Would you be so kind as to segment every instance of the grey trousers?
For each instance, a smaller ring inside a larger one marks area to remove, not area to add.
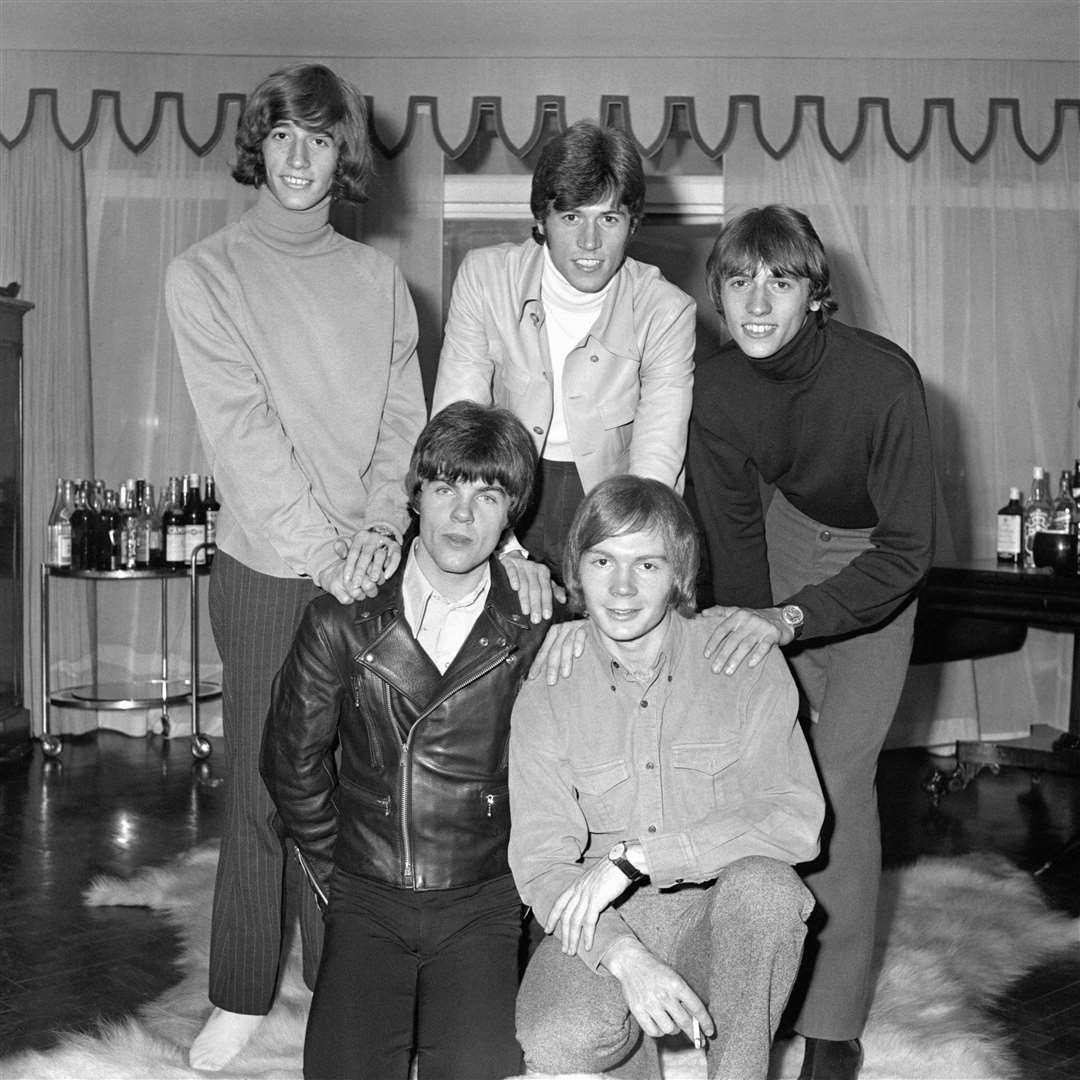
[[[798,969],[812,897],[791,867],[772,859],[757,856],[733,863],[708,887],[685,887],[665,892],[648,887],[630,895],[618,910],[640,941],[682,975],[708,1007],[717,1029],[707,1046],[708,1076],[728,1080],[752,1080],[766,1077],[771,1043]],[[619,1069],[637,1052],[642,1041],[641,1029],[628,1009],[618,981],[603,970],[595,973],[577,957],[563,955],[557,938],[547,936],[531,958],[517,999],[517,1032],[529,1071],[553,1073],[600,1072]]]
[[[801,975],[793,997],[794,1028],[804,1036],[839,1040],[859,1037],[868,1012],[881,858],[881,847],[876,786],[877,760],[900,700],[910,657],[916,606],[913,601],[877,629],[845,637],[813,642],[788,650],[789,661],[813,721],[805,727],[827,802],[820,857],[799,870],[817,900]],[[767,514],[767,541],[774,598],[781,601],[806,584],[817,584],[840,571],[870,545],[869,530],[830,529],[800,513],[777,492]]]
[[[269,825],[274,808],[259,772],[260,749],[272,682],[288,651],[306,604],[320,592],[309,579],[283,579],[257,573],[219,550],[214,560],[208,591],[209,612],[215,640],[222,661],[223,727],[228,789],[212,911],[209,992],[211,1003],[233,1013],[266,1014],[272,1004],[285,932],[284,919],[285,872],[299,873],[294,862],[286,864],[281,841]],[[293,890],[300,898],[301,928],[304,940],[304,973],[309,986],[314,986],[321,946],[322,923],[312,892],[305,882]]]

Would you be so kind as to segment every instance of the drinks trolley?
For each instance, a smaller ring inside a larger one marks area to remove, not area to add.
[[[191,754],[201,761],[211,755],[212,745],[199,728],[199,702],[219,697],[222,689],[218,683],[198,681],[199,633],[198,593],[199,579],[207,574],[208,566],[199,560],[208,545],[198,545],[187,567],[166,566],[109,571],[87,570],[74,571],[42,564],[40,570],[41,636],[41,684],[43,708],[42,750],[46,757],[55,758],[62,752],[62,741],[51,729],[52,708],[76,708],[88,710],[133,710],[160,707],[163,733],[169,735],[169,705],[189,701],[192,715]],[[99,683],[56,689],[51,688],[50,627],[50,581],[58,579],[103,582],[155,580],[160,581],[160,677],[139,681],[116,683]],[[168,651],[168,598],[169,582],[187,580],[190,606],[190,679],[170,679]]]

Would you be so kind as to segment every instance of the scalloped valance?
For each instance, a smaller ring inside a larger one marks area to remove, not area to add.
[[[976,145],[965,144],[957,130],[955,98],[925,98],[922,103],[922,126],[913,140],[899,137],[892,124],[890,99],[883,97],[860,97],[857,101],[858,122],[853,133],[841,140],[830,133],[826,120],[826,99],[819,95],[794,95],[790,132],[778,143],[769,139],[762,124],[762,97],[752,94],[737,94],[727,97],[726,127],[714,143],[702,136],[698,122],[698,102],[691,96],[665,95],[661,130],[650,134],[636,129],[631,117],[631,100],[626,95],[602,95],[596,116],[630,131],[645,158],[657,154],[677,125],[683,128],[706,157],[717,159],[723,155],[740,125],[749,122],[762,149],[776,160],[783,158],[797,141],[807,121],[808,107],[814,114],[818,137],[828,154],[842,162],[858,150],[877,112],[883,134],[892,150],[906,162],[914,159],[927,147],[935,123],[945,123],[952,147],[972,164],[983,158],[999,135],[1007,133],[1033,162],[1042,163],[1059,147],[1067,123],[1080,128],[1080,98],[1057,98],[1053,104],[1053,123],[1049,138],[1038,143],[1025,133],[1021,117],[1021,101],[1016,98],[991,98],[987,103],[985,134]],[[142,131],[131,131],[124,125],[121,93],[115,90],[92,90],[89,116],[84,129],[72,135],[61,127],[56,88],[30,88],[25,118],[20,130],[9,136],[0,131],[0,143],[9,149],[18,145],[29,132],[39,109],[47,110],[58,139],[70,150],[77,150],[92,140],[105,108],[114,110],[117,134],[132,153],[139,153],[153,143],[169,108],[175,108],[181,137],[195,155],[207,155],[223,138],[231,140],[236,114],[245,100],[244,94],[224,93],[217,96],[216,117],[210,137],[199,140],[186,125],[184,95],[174,91],[155,91],[150,126]],[[408,99],[405,125],[398,138],[388,140],[379,130],[375,102],[368,96],[373,118],[371,138],[384,157],[395,157],[412,139],[419,110],[430,109],[434,135],[445,155],[455,160],[470,148],[487,115],[504,145],[516,157],[527,157],[553,124],[561,130],[568,122],[565,96],[558,95],[536,96],[533,129],[521,143],[514,143],[503,122],[503,102],[500,96],[474,96],[465,138],[448,138],[439,122],[439,98],[412,94]]]
[[[452,160],[466,153],[481,130],[495,135],[512,155],[526,156],[549,131],[585,116],[599,117],[629,130],[646,158],[656,155],[673,134],[713,160],[725,154],[736,137],[753,139],[776,160],[785,156],[802,136],[815,134],[828,154],[843,162],[870,138],[910,161],[931,145],[952,146],[963,159],[977,163],[996,144],[1009,143],[1036,163],[1045,161],[1080,124],[1080,63],[1052,61],[724,58],[705,57],[632,59],[563,56],[546,58],[327,58],[323,61],[357,85],[372,104],[372,139],[384,156],[395,157],[416,137],[421,109],[431,116],[422,126]],[[148,148],[166,124],[199,156],[231,138],[240,107],[251,87],[290,58],[17,50],[0,50],[0,146],[16,147],[36,125],[50,125],[64,147],[82,148],[107,124],[134,153]]]

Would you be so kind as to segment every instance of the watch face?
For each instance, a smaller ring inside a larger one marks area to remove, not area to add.
[[[619,841],[614,845],[609,853],[609,857],[613,859],[621,858],[625,856],[627,846],[625,841]]]

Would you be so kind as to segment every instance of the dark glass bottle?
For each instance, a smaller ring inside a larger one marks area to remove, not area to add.
[[[76,571],[95,570],[97,565],[97,516],[88,502],[90,486],[88,481],[83,481],[74,489],[74,506],[71,516],[71,570]]]
[[[122,568],[121,516],[117,501],[117,492],[113,489],[107,488],[104,493],[104,503],[98,514],[97,533],[98,538],[96,569],[103,571],[114,571]]]
[[[1024,514],[1019,488],[1013,487],[1009,489],[1009,502],[997,512],[997,561],[1003,563],[1017,564],[1021,562],[1023,547],[1023,524]]]
[[[205,496],[203,501],[205,513],[205,541],[208,546],[206,552],[206,560],[208,564],[212,562],[216,549],[217,522],[220,509],[220,503],[216,495],[216,486],[212,474],[204,477],[205,485]]]
[[[184,534],[184,550],[185,562],[189,564],[198,547],[205,544],[206,534],[206,514],[200,491],[200,474],[192,473],[187,475],[187,483],[182,516],[182,522]],[[196,557],[198,563],[202,564],[206,562],[205,548]]]
[[[171,476],[169,483],[169,491],[162,517],[162,527],[164,539],[164,556],[165,564],[171,567],[182,567],[184,563],[184,535],[182,523],[182,512],[180,478]]]

